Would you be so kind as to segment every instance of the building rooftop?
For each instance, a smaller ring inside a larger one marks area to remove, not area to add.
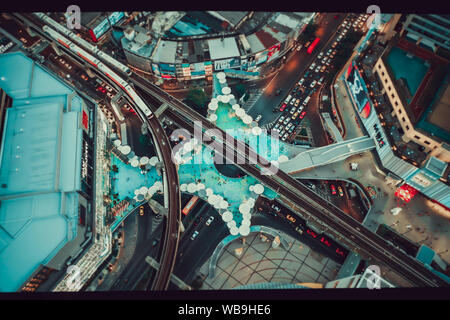
[[[159,62],[173,64],[175,63],[177,47],[177,42],[173,41],[161,40],[158,44],[156,48],[153,56],[153,60]]]
[[[0,153],[0,271],[0,291],[17,291],[38,267],[49,262],[67,242],[76,237],[78,221],[78,195],[76,191],[80,189],[82,129],[80,127],[80,117],[82,101],[77,95],[73,95],[73,90],[55,78],[23,54],[18,52],[0,55],[0,85],[13,100],[13,106],[7,110],[5,126]]]
[[[235,37],[226,37],[228,38],[223,38],[211,39],[207,40],[209,48],[210,56],[211,60],[216,60],[233,57],[240,56],[240,53],[236,41]]]
[[[235,27],[248,13],[248,11],[211,11],[207,13],[209,13],[214,16],[222,20],[224,20],[228,22],[231,26]]]

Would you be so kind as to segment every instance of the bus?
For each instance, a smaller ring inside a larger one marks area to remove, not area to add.
[[[311,54],[317,45],[320,41],[320,38],[317,37],[313,42],[308,48],[307,50],[308,54]]]
[[[199,198],[199,197],[194,195],[189,201],[183,209],[182,212],[184,215],[188,215],[191,210],[193,209]]]

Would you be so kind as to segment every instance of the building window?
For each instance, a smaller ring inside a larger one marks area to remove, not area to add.
[[[396,101],[394,102],[395,106],[398,106],[398,101]]]
[[[381,69],[381,64],[378,64],[378,68]]]
[[[388,91],[391,91],[391,87],[389,85],[388,87]]]
[[[430,142],[428,141],[424,141],[425,144],[430,145]]]
[[[387,81],[389,80],[385,79],[385,83],[389,82]]]
[[[401,114],[402,112],[402,110],[400,109],[398,109],[398,113]]]
[[[414,138],[418,140],[420,140],[420,137],[416,135],[414,135]]]
[[[394,94],[391,94],[391,98],[394,98],[395,97]]]
[[[386,75],[385,74],[382,70],[382,76]]]
[[[405,118],[403,117],[402,116],[402,121],[405,122]]]
[[[406,130],[408,131],[409,130],[409,126],[407,124],[406,126]]]

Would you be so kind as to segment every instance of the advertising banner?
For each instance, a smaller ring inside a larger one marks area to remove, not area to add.
[[[219,71],[217,70],[222,70],[231,68],[240,67],[240,57],[235,57],[237,58],[231,58],[220,60],[218,60],[214,61],[214,70]]]

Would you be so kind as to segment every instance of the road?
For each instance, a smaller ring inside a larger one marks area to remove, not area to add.
[[[291,88],[299,79],[300,75],[304,73],[325,45],[329,38],[333,35],[343,18],[342,16],[335,20],[333,13],[324,14],[321,26],[317,30],[316,35],[322,39],[316,47],[315,51],[310,55],[306,51],[304,47],[301,51],[294,50],[291,56],[287,60],[285,66],[270,81],[266,86],[264,92],[256,102],[254,106],[250,109],[249,114],[254,118],[261,114],[263,116],[259,122],[261,126],[272,122],[281,114],[278,112],[272,112],[273,108],[279,106],[286,97]],[[278,96],[275,94],[278,89],[284,90]]]
[[[222,141],[233,142],[233,144],[225,144],[225,158],[243,164],[238,164],[239,167],[256,178],[268,187],[280,194],[283,200],[294,204],[295,210],[305,211],[306,214],[340,235],[337,236],[351,242],[361,251],[378,261],[389,266],[410,281],[419,286],[447,286],[447,283],[415,259],[405,254],[365,227],[341,210],[304,186],[283,171],[279,171],[274,175],[270,176],[261,174],[260,168],[266,167],[260,157],[257,166],[252,165],[248,156],[251,152],[246,144],[244,155],[237,152],[234,146],[238,144],[235,139],[227,135],[224,131],[212,124],[200,115],[181,102],[175,99],[154,85],[138,77],[132,77],[133,82],[138,86],[156,98],[169,103],[172,108],[166,109],[166,114],[176,123],[193,132],[193,125],[191,121],[202,121],[204,129],[215,129],[222,132],[223,137]]]

